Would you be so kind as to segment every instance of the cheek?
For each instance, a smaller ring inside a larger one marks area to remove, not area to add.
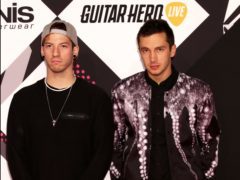
[[[46,50],[46,49],[42,51],[44,56],[51,56],[52,55],[52,51],[50,49]]]
[[[144,63],[144,64],[148,62],[149,62],[149,56],[147,54],[143,54],[142,53],[141,58]]]
[[[63,52],[63,54],[62,55],[66,57],[71,58],[73,57],[73,52],[71,51],[66,51],[68,52]]]
[[[146,57],[142,57],[142,61],[145,66],[149,64],[148,62],[149,62]]]
[[[170,56],[170,54],[168,53],[160,53],[159,55],[158,53],[157,59],[158,57],[158,61],[159,61],[162,62],[160,61],[164,62],[168,60]]]

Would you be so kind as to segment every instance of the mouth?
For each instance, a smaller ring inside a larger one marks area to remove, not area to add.
[[[150,69],[155,70],[157,70],[159,67],[159,65],[150,65]]]
[[[61,60],[57,59],[55,59],[51,61],[53,65],[54,64],[57,64],[61,63]]]

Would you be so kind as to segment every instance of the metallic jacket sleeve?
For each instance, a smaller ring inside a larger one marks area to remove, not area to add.
[[[200,152],[203,169],[205,176],[208,180],[215,177],[215,170],[218,164],[218,150],[220,134],[220,130],[219,125],[217,119],[214,100],[213,98],[213,94],[210,88],[207,88],[207,91],[202,99],[201,103],[197,108],[197,118],[198,120],[197,125],[197,129],[199,142],[200,148],[201,146]]]
[[[125,123],[126,117],[125,113],[123,109],[123,100],[119,99],[117,92],[113,90],[112,93],[113,108],[114,120],[114,130],[115,128],[114,135],[114,149],[110,171],[111,179],[119,179],[122,175],[123,159],[124,145],[125,147],[126,138],[125,140],[126,127]]]

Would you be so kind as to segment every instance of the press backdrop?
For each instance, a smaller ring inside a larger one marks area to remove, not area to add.
[[[76,75],[102,87],[108,93],[115,82],[121,79],[143,70],[136,44],[136,35],[140,26],[149,18],[165,19],[169,22],[174,31],[176,37],[177,53],[174,63],[178,70],[202,79],[211,85],[215,95],[216,105],[219,119],[222,130],[219,159],[219,165],[217,176],[219,180],[234,180],[238,178],[240,157],[240,127],[239,107],[240,97],[240,60],[239,56],[240,50],[240,0],[132,0],[106,0],[102,1],[94,0],[85,1],[77,0],[67,0],[63,1],[53,0],[1,0],[1,127],[1,179],[6,180],[11,179],[8,171],[5,151],[7,138],[6,129],[6,124],[9,106],[14,93],[24,86],[31,84],[45,76],[45,66],[40,57],[40,34],[44,26],[55,19],[62,19],[71,22],[77,29],[80,52],[75,69]],[[105,179],[109,180],[109,174]]]

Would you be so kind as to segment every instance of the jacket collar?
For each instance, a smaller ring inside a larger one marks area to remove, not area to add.
[[[172,72],[170,76],[165,80],[159,84],[158,84],[153,80],[150,78],[147,72],[147,70],[145,70],[144,75],[146,81],[148,85],[150,85],[152,87],[157,87],[161,88],[165,91],[167,91],[171,89],[174,85],[176,82],[178,78],[179,72],[174,68],[176,67],[172,66]]]

